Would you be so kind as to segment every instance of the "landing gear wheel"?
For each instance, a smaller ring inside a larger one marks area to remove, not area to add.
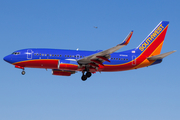
[[[87,78],[91,77],[92,73],[91,75],[91,72],[87,72],[86,74]]]
[[[82,81],[86,81],[87,80],[87,76],[85,75],[84,75],[81,77]]]
[[[22,71],[21,74],[24,75],[25,75],[25,71]]]

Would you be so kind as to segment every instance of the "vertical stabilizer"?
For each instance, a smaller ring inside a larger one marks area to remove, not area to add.
[[[169,23],[168,21],[161,21],[154,29],[145,39],[136,49],[136,50],[139,54],[143,54],[142,53],[146,55],[147,56],[152,56],[160,54],[164,40],[166,33]]]

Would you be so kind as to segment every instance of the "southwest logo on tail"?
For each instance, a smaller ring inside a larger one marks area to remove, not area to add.
[[[166,33],[169,23],[170,22],[164,21],[162,22],[160,22],[155,28],[145,39],[138,47],[138,49],[142,52],[147,49],[148,49],[148,48],[151,44],[152,43],[156,41],[156,44],[153,45],[158,45],[162,43],[164,40]],[[160,49],[163,47],[161,46],[162,47],[158,49]]]
[[[13,53],[3,58],[5,61],[15,66],[15,68],[23,69],[22,73],[24,76],[26,67],[31,68],[35,68],[52,69],[52,74],[62,76],[70,76],[78,72],[82,72],[82,76],[81,78],[84,82],[88,78],[92,76],[92,73],[101,72],[108,72],[119,71],[130,70],[145,67],[156,64],[161,63],[162,59],[167,56],[175,52],[175,51],[168,52],[166,53],[160,54],[167,30],[169,23],[168,21],[161,21],[147,37],[143,41],[140,45],[136,48],[121,52],[115,52],[128,44],[134,31],[131,31],[122,43],[103,51],[92,51],[74,50],[52,49],[47,49],[41,48],[37,49],[31,48],[14,51]]]

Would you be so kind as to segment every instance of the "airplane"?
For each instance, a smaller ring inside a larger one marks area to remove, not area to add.
[[[38,49],[31,48],[19,50],[16,51],[11,54],[4,57],[5,61],[13,65],[17,68],[22,69],[22,75],[26,74],[25,73],[25,68],[35,68],[52,69],[52,75],[66,76],[70,76],[78,72],[82,72],[82,78],[81,76],[82,81],[85,81],[95,73],[98,72],[110,72],[130,70],[141,68],[161,63],[162,59],[176,51],[167,52],[167,53],[160,54],[165,37],[166,33],[169,23],[168,21],[161,21],[153,30],[143,41],[139,46],[133,49],[128,50],[121,52],[115,52],[128,44],[134,31],[130,32],[123,42],[113,47],[106,50],[89,51],[79,50],[51,49],[38,48]]]

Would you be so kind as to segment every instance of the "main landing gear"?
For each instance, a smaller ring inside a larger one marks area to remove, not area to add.
[[[83,73],[82,77],[81,76],[82,81],[86,81],[87,79],[87,78],[91,77],[92,73],[90,72],[86,72],[86,74],[84,74],[85,71],[81,72]]]

